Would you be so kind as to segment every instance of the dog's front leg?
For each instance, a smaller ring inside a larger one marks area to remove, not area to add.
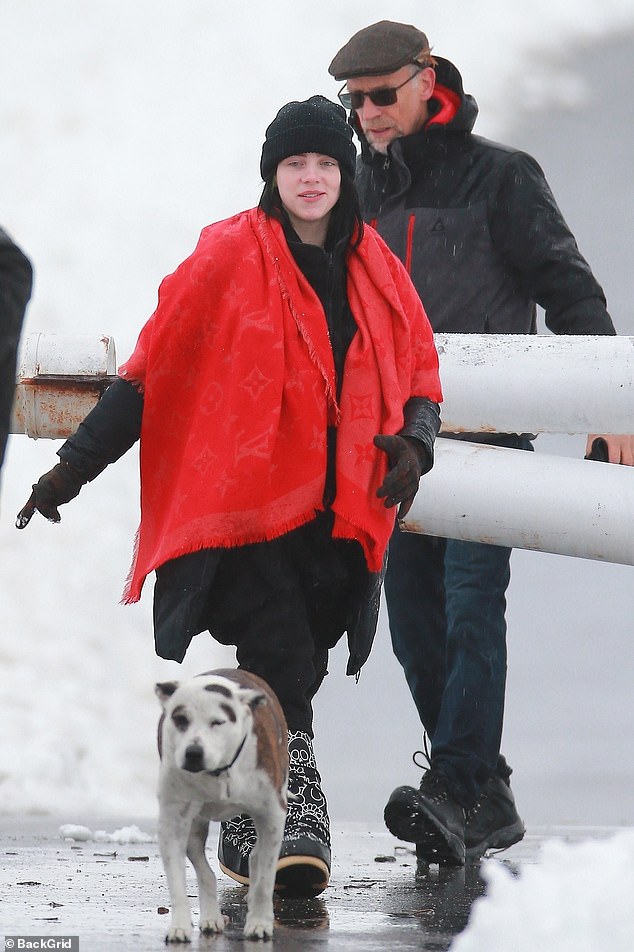
[[[200,912],[199,929],[204,934],[222,933],[225,926],[225,918],[220,911],[217,898],[217,884],[216,877],[207,860],[205,853],[205,848],[209,825],[209,821],[199,816],[193,819],[187,846],[187,856],[191,862],[196,873],[198,884]]]
[[[191,923],[189,903],[187,896],[185,863],[186,849],[193,818],[198,812],[201,804],[186,803],[182,801],[166,801],[159,797],[160,807],[158,833],[160,851],[169,890],[171,906],[171,921],[165,942],[191,942]]]
[[[274,918],[273,907],[273,896],[277,864],[283,837],[285,813],[276,801],[271,807],[268,813],[253,817],[257,835],[257,842],[251,853],[249,860],[249,888],[247,902],[248,911],[244,931],[245,938],[262,939],[272,938]]]

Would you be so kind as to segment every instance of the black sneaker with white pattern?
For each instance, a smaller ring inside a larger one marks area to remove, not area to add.
[[[326,800],[321,787],[321,780],[316,764],[311,738],[306,732],[289,732],[289,802],[283,841],[277,866],[275,890],[281,895],[297,897],[312,897],[322,892],[328,885],[331,863],[329,820]],[[218,852],[221,869],[234,880],[244,885],[249,884],[249,857],[256,840],[255,827],[250,817],[243,815],[221,823]]]

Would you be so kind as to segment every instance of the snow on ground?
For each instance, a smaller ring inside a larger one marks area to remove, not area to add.
[[[58,835],[63,839],[75,842],[102,842],[124,844],[133,844],[155,842],[155,837],[143,831],[135,824],[117,829],[110,833],[104,830],[93,831],[84,825],[72,824],[61,824]]]
[[[420,3],[377,0],[289,4],[275,0],[227,5],[198,0],[111,0],[61,0],[57,3],[24,0],[3,10],[3,53],[0,64],[0,221],[33,258],[37,281],[24,333],[113,334],[121,361],[130,352],[139,329],[153,308],[159,281],[192,249],[201,226],[255,203],[260,193],[259,156],[265,127],[283,102],[320,92],[334,99],[337,87],[325,71],[330,58],[355,30],[384,17],[415,23],[427,31],[436,52],[456,60],[482,108],[477,132],[502,139],[509,114],[520,104],[533,110],[553,101],[582,112],[587,91],[584,63],[572,64],[562,54],[580,39],[587,44],[634,24],[631,0],[537,0],[529,5],[511,5],[501,0],[459,0],[420,11]],[[31,482],[54,464],[56,443],[13,437],[2,476],[0,604],[1,633],[0,811],[61,813],[69,820],[82,813],[144,816],[155,813],[155,732],[159,711],[152,682],[232,662],[232,654],[199,637],[182,667],[156,659],[151,646],[151,596],[129,609],[117,604],[127,570],[138,516],[136,458],[133,451],[64,509],[60,527],[36,517],[25,532],[15,532],[13,518],[28,496]],[[511,882],[502,867],[491,865],[491,899],[483,902],[459,952],[477,948],[495,952],[507,936],[477,944],[481,920],[497,915],[519,934],[527,931],[559,881],[564,895],[557,908],[562,933],[576,914],[590,915],[594,897],[569,887],[571,865],[580,873],[588,856],[596,849],[596,886],[621,860],[631,841],[617,839],[573,854],[549,847],[541,867]],[[354,770],[370,793],[365,803],[382,802],[418,728],[387,645],[384,622],[376,653],[381,687],[394,686],[400,736],[381,746],[386,788],[376,792],[376,744],[355,751],[354,766],[342,758],[329,779],[336,800],[337,777]],[[353,711],[352,688],[347,685],[340,705]],[[357,691],[375,683],[370,666]]]
[[[570,844],[553,839],[543,845],[537,865],[523,865],[516,877],[500,861],[488,860],[482,868],[487,885],[487,894],[474,902],[468,928],[454,940],[450,952],[556,952],[630,952],[634,947],[634,916],[630,913],[634,890],[634,829],[615,833],[609,840]]]

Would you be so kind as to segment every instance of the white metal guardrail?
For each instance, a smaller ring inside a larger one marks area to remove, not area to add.
[[[442,424],[445,431],[489,432],[572,433],[634,433],[634,337],[610,336],[569,336],[436,334],[435,339],[439,355],[442,384],[445,398],[442,408]]]
[[[436,458],[434,469],[421,480],[419,491],[403,526],[408,531],[443,537],[502,545],[630,565],[634,565],[634,468],[593,461],[497,447],[441,438],[436,441]]]
[[[422,481],[420,490],[403,526],[408,531],[634,565],[634,468],[455,441],[438,439],[435,468]],[[442,410],[444,432],[634,433],[634,337],[491,335],[436,334],[445,401]],[[72,433],[114,377],[116,367],[114,339],[35,334],[25,338],[19,369],[11,431],[35,438],[65,438]]]
[[[116,355],[114,338],[104,335],[99,337],[50,335],[36,333],[25,336],[20,353],[10,432],[24,434],[32,438],[66,438],[72,434],[97,401],[116,373]]]

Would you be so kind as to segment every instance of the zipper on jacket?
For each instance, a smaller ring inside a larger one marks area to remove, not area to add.
[[[411,275],[411,267],[412,253],[413,237],[415,222],[415,214],[411,214],[408,220],[407,229],[406,245],[404,265],[407,273]]]
[[[373,195],[374,221],[380,216],[387,191],[388,174],[391,163],[390,157],[386,155],[380,163],[378,160],[379,153],[376,153],[370,165],[370,171],[371,191]]]

